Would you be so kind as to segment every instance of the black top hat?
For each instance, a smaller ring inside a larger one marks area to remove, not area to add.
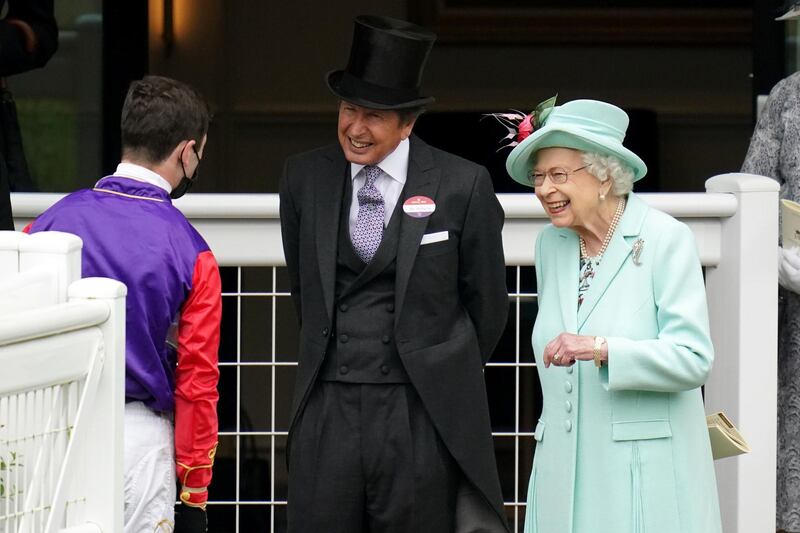
[[[784,21],[795,20],[800,19],[800,1],[796,0],[786,0],[783,5],[783,10],[781,11],[783,14],[775,19],[777,21]]]
[[[422,106],[433,102],[435,98],[420,96],[419,91],[423,68],[436,37],[434,33],[420,26],[404,21],[387,17],[371,16],[358,16],[355,20],[353,40],[348,64],[345,70],[331,71],[326,77],[326,82],[331,91],[345,101],[375,109],[398,109]]]

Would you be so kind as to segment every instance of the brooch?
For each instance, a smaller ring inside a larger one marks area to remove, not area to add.
[[[640,258],[644,243],[643,239],[639,238],[633,243],[633,263],[638,266],[642,264]]]

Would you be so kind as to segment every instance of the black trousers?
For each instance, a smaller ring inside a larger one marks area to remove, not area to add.
[[[454,526],[455,500],[461,473],[438,435],[416,392],[410,384],[356,384],[332,382],[317,382],[292,435],[289,471],[288,533],[452,533]]]

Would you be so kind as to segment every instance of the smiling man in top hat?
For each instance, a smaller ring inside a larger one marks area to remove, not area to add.
[[[485,168],[429,146],[411,134],[416,118],[434,98],[420,96],[421,73],[436,36],[426,29],[394,18],[358,16],[347,69],[328,73],[327,86],[339,98],[338,143],[287,159],[280,190],[283,242],[293,296],[301,325],[299,364],[289,436],[289,532],[394,533],[507,532],[496,465],[482,370],[505,327],[508,305],[501,234],[504,216]]]

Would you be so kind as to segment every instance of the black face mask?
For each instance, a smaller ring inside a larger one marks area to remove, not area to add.
[[[185,167],[181,157],[181,165],[183,173],[183,177],[177,186],[171,191],[170,196],[173,199],[177,199],[183,196],[197,180],[199,165],[201,160],[194,146],[191,147],[197,159],[198,163],[192,176],[186,176]]]

